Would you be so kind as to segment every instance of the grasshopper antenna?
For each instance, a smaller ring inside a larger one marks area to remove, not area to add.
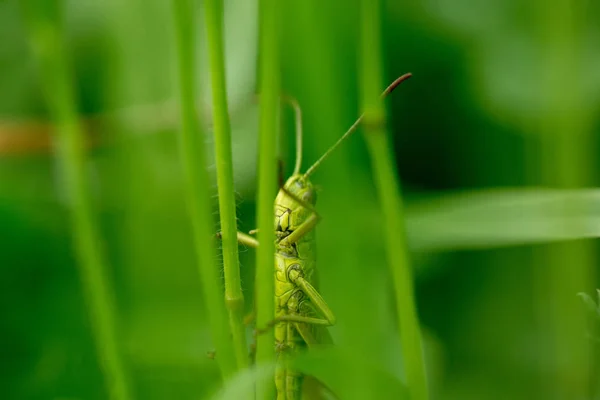
[[[296,99],[292,97],[288,96],[283,96],[283,100],[290,104],[294,111],[295,116],[296,146],[296,155],[295,166],[293,172],[294,175],[299,174],[301,166],[302,160],[303,127],[302,124],[302,114],[301,109]]]
[[[364,112],[354,123],[340,138],[336,143],[332,146],[309,168],[303,176],[307,177],[312,174],[319,165],[326,159],[355,131],[362,121],[364,117]],[[411,77],[413,75],[410,73],[406,73],[398,78],[394,81],[385,89],[381,95],[382,99],[386,97],[403,82]],[[299,163],[297,158],[296,165],[299,172]]]

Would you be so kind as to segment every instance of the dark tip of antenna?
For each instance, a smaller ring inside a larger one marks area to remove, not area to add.
[[[386,97],[388,95],[394,90],[403,82],[412,77],[412,73],[406,73],[398,78],[389,85],[385,90],[382,95],[382,97]]]

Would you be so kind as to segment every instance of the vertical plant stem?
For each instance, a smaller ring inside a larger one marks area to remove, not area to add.
[[[409,388],[413,400],[428,400],[428,391],[420,329],[414,302],[413,278],[408,253],[404,224],[404,213],[400,190],[399,180],[395,171],[395,164],[385,126],[386,118],[384,106],[379,96],[382,80],[380,25],[380,2],[376,0],[361,0],[361,55],[360,66],[362,106],[364,110],[364,122],[366,139],[371,160],[379,199],[383,211],[387,257],[394,283],[400,336]]]
[[[226,378],[236,371],[236,365],[223,297],[222,285],[219,276],[214,247],[213,220],[211,212],[208,174],[206,168],[204,145],[199,127],[198,117],[195,111],[194,36],[194,8],[190,0],[173,0],[179,70],[179,82],[181,109],[181,133],[179,143],[186,183],[186,200],[188,204],[194,236],[194,243],[211,330],[213,340],[216,348],[217,358],[222,375]]]
[[[553,3],[552,7],[541,1],[533,3],[537,22],[541,69],[539,92],[542,112],[538,120],[543,154],[541,169],[542,180],[545,185],[562,188],[575,188],[593,184],[595,167],[592,156],[595,145],[592,141],[593,110],[589,105],[594,103],[585,99],[584,86],[581,80],[581,66],[586,9],[583,3],[567,0],[561,0]],[[551,366],[552,374],[543,378],[546,391],[540,395],[547,399],[578,398],[591,398],[590,388],[593,384],[590,375],[591,358],[590,344],[584,337],[586,329],[585,310],[575,294],[582,291],[589,292],[593,289],[592,281],[596,261],[591,243],[584,241],[546,245],[540,259],[540,277],[536,281],[541,283],[543,291],[538,303],[545,323],[543,330],[551,340],[550,359],[545,362]],[[565,203],[564,207],[568,213],[573,204]]]
[[[225,71],[223,32],[223,0],[206,0],[205,5],[205,20],[207,33],[212,89],[213,113],[215,137],[215,147],[219,201],[225,283],[225,300],[229,313],[230,326],[233,336],[233,342],[238,368],[244,368],[248,366],[248,351],[243,322],[244,300],[241,287],[238,252],[236,212],[235,204],[230,126],[228,112]]]
[[[276,173],[277,169],[276,148],[277,136],[280,82],[280,77],[278,47],[278,38],[280,34],[278,30],[279,9],[277,0],[259,0],[259,47],[260,57],[259,61],[260,97],[259,128],[259,157],[257,214],[260,244],[257,253],[256,299],[257,315],[257,326],[261,328],[266,326],[274,317],[274,263],[275,241],[273,224],[274,218],[274,198],[277,186]],[[271,363],[274,359],[274,331],[270,329],[264,334],[258,336],[257,345],[257,363]],[[257,398],[262,399],[272,399],[274,391],[274,382],[261,380],[257,384]]]
[[[31,44],[38,61],[42,85],[46,96],[51,117],[56,125],[56,134],[55,139],[62,176],[70,207],[70,221],[83,292],[91,321],[97,354],[107,389],[108,397],[117,400],[125,400],[130,398],[130,390],[117,341],[115,308],[112,289],[105,270],[106,265],[100,244],[102,240],[93,217],[92,204],[86,178],[86,163],[84,134],[79,123],[76,108],[76,102],[61,30],[59,4],[52,2],[24,1],[24,10],[29,23]]]

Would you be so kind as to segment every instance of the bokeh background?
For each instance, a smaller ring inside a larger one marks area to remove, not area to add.
[[[416,298],[425,339],[432,399],[599,399],[598,339],[593,339],[593,321],[587,326],[580,322],[587,311],[577,292],[593,295],[600,284],[597,252],[598,222],[598,134],[600,130],[600,4],[592,1],[426,0],[418,2],[384,1],[382,38],[386,80],[410,71],[415,75],[388,99],[389,123],[407,208],[407,228],[415,277]],[[176,63],[171,3],[157,0],[123,2],[63,1],[65,37],[85,131],[92,145],[87,163],[89,182],[118,307],[120,345],[138,399],[198,399],[218,388],[218,368],[206,353],[212,349],[183,194],[181,165],[177,147]],[[64,186],[50,145],[52,128],[18,0],[0,1],[0,265],[1,349],[0,390],[4,399],[105,399],[107,394],[94,348],[70,236]],[[312,180],[320,187],[318,207],[323,218],[317,233],[320,285],[339,322],[331,331],[336,343],[358,363],[366,363],[399,381],[403,379],[402,355],[397,337],[393,297],[382,239],[382,222],[364,140],[358,133],[316,172]],[[304,169],[333,143],[358,116],[358,1],[305,1],[285,2],[280,22],[283,90],[299,100],[304,116]],[[225,1],[226,59],[239,227],[243,232],[255,228],[257,137],[258,118],[256,97],[258,15],[256,0]],[[198,103],[214,181],[209,86],[201,2],[198,2],[198,81],[202,96]],[[291,110],[282,109],[281,157],[287,175],[293,168],[293,123]],[[253,305],[254,250],[241,249],[241,272],[248,313]]]

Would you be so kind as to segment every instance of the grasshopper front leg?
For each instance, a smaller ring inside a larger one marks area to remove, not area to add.
[[[320,216],[314,211],[308,218],[291,233],[280,241],[279,244],[282,246],[288,246],[297,242],[304,236],[308,233],[314,229],[320,220]]]
[[[312,231],[317,225],[321,218],[314,206],[299,198],[284,187],[280,189],[289,197],[301,206],[311,212],[307,219],[303,222],[291,233],[280,241],[278,245],[284,246],[288,246],[297,242],[308,233]]]
[[[258,240],[251,236],[242,232],[237,231],[237,239],[238,243],[242,244],[249,247],[256,248],[257,248],[259,243]],[[216,236],[218,239],[222,239],[222,233],[217,231]]]

